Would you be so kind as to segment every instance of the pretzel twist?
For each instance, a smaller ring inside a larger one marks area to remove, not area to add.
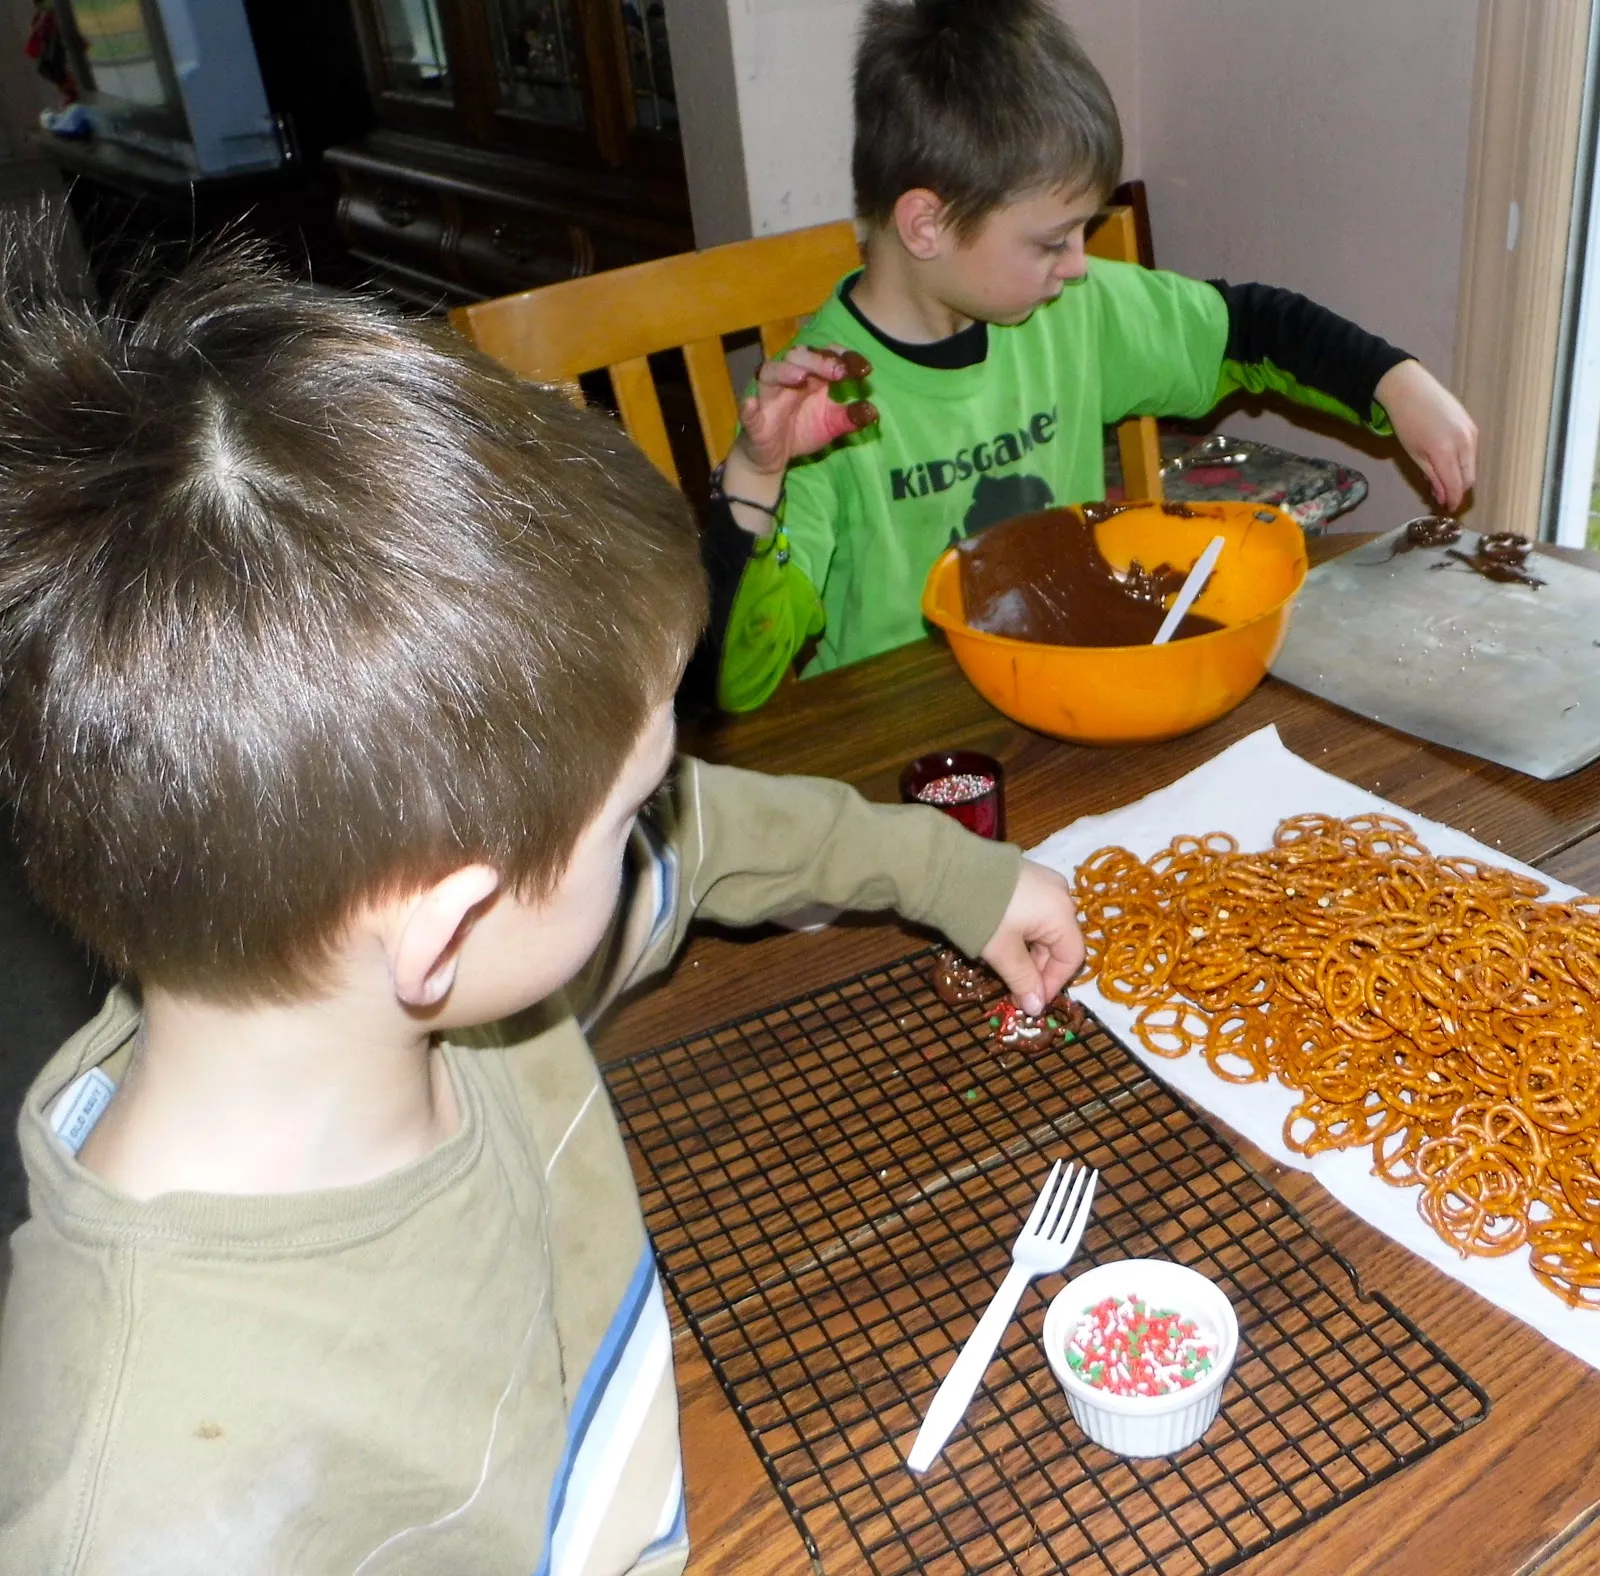
[[[1546,903],[1542,884],[1470,858],[1432,856],[1405,822],[1379,813],[1344,819],[1307,813],[1281,821],[1267,851],[1247,854],[1225,833],[1178,837],[1146,861],[1114,846],[1091,855],[1077,871],[1076,896],[1088,950],[1087,971],[1107,999],[1132,1008],[1139,1043],[1161,1057],[1202,1054],[1217,1077],[1239,1084],[1274,1078],[1300,1096],[1285,1122],[1285,1141],[1302,1154],[1369,1146],[1375,1174],[1393,1185],[1418,1187],[1420,1214],[1464,1256],[1502,1256],[1528,1246],[1534,1276],[1571,1307],[1600,1309],[1600,896]]]

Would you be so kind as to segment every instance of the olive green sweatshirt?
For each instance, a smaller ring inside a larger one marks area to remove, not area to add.
[[[458,1037],[443,1050],[462,1114],[458,1131],[428,1156],[372,1183],[334,1191],[254,1197],[172,1194],[135,1202],[81,1167],[74,1154],[125,1072],[140,1013],[123,990],[52,1058],[30,1090],[19,1122],[33,1217],[13,1236],[14,1271],[0,1329],[0,1572],[41,1576],[393,1576],[404,1571],[440,1576],[660,1576],[683,1569],[687,1547],[670,1330],[628,1160],[579,1017],[669,961],[693,916],[746,925],[816,902],[898,912],[938,927],[968,954],[980,952],[999,922],[1018,875],[1018,850],[977,840],[932,809],[872,806],[834,782],[765,777],[683,760],[662,816],[636,830],[623,902],[597,958],[568,991],[515,1021]]]

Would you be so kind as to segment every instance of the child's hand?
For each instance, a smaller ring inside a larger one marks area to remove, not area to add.
[[[763,362],[757,373],[757,393],[740,404],[741,431],[730,456],[730,473],[739,459],[748,470],[768,477],[782,477],[792,459],[812,453],[841,436],[878,421],[876,408],[865,399],[842,404],[830,398],[833,383],[862,379],[871,372],[870,364],[859,353],[838,347],[816,348],[793,346],[780,358]]]
[[[1425,474],[1440,508],[1455,513],[1475,483],[1478,429],[1465,409],[1419,362],[1410,359],[1391,368],[1376,385],[1375,396],[1389,416],[1396,436]]]
[[[1076,973],[1084,960],[1085,949],[1068,883],[1061,876],[1043,865],[1024,859],[1014,893],[997,929],[981,954],[1010,989],[1023,1013],[1039,1015]]]

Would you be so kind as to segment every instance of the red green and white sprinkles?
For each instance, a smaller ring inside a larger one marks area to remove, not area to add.
[[[964,804],[982,797],[994,789],[994,779],[986,775],[966,773],[950,775],[936,779],[917,791],[916,797],[920,802],[942,806]]]
[[[1117,1396],[1162,1396],[1193,1385],[1211,1370],[1214,1354],[1195,1322],[1170,1309],[1150,1309],[1142,1299],[1108,1297],[1087,1308],[1067,1344],[1066,1361],[1075,1374],[1088,1385]]]

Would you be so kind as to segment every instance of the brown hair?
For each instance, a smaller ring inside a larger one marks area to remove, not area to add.
[[[868,0],[859,37],[854,73],[855,133],[852,164],[857,215],[874,225],[887,225],[899,196],[912,189],[931,189],[945,204],[957,234],[969,239],[993,210],[1043,186],[1108,194],[1119,178],[1123,147],[1117,111],[1102,77],[1047,0]]]
[[[217,254],[159,291],[136,318],[68,303],[51,290],[14,288],[19,248],[13,236],[0,319],[0,775],[16,801],[18,843],[30,881],[44,902],[120,971],[171,989],[232,1001],[312,992],[340,928],[360,901],[431,882],[464,862],[487,861],[521,891],[547,894],[612,787],[652,708],[669,696],[705,616],[705,591],[688,507],[611,421],[512,377],[442,328],[408,322],[373,301],[329,295],[279,276],[247,248]]]

